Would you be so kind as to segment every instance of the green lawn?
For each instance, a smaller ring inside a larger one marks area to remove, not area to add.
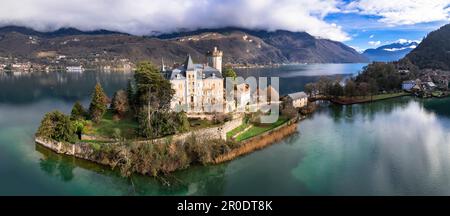
[[[433,91],[432,94],[432,96],[436,97],[440,97],[444,94],[443,93],[442,91]]]
[[[122,119],[118,120],[113,120],[113,114],[111,110],[108,110],[103,117],[99,124],[92,124],[91,134],[112,138],[118,135],[117,133],[119,133],[121,137],[129,139],[137,137],[136,132],[138,127],[138,123],[134,119],[130,117],[126,117]]]
[[[227,133],[227,139],[229,139],[241,131],[242,131],[249,126],[247,123],[243,123],[243,124],[236,128],[232,130]]]
[[[391,98],[403,96],[410,95],[410,93],[405,92],[401,92],[399,93],[391,93],[375,95],[373,96],[373,100],[381,100]],[[366,98],[370,100],[370,97],[368,97]]]
[[[288,118],[280,116],[277,122],[274,123],[269,125],[264,125],[257,126],[255,125],[251,128],[245,132],[236,137],[236,141],[242,141],[258,135],[275,128],[279,126],[288,121]]]
[[[390,93],[374,95],[371,98],[370,96],[360,97],[358,96],[350,98],[348,97],[340,97],[337,99],[332,99],[332,101],[342,105],[351,104],[363,103],[373,101],[381,100],[398,97],[409,95],[411,95],[410,93],[404,92],[399,92],[397,93]]]
[[[112,110],[108,110],[105,114],[100,122],[96,124],[90,121],[89,122],[86,128],[86,135],[94,135],[109,138],[116,138],[119,133],[121,138],[132,139],[138,138],[137,131],[138,127],[138,122],[134,118],[130,117],[125,117],[119,120],[114,120],[113,118],[114,114],[113,114]],[[194,130],[211,127],[217,126],[221,123],[215,124],[211,121],[203,119],[189,119],[189,121],[191,128],[190,130]]]

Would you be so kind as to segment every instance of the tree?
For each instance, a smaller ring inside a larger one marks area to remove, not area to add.
[[[86,111],[79,101],[76,101],[71,111],[71,116],[69,117],[73,120],[81,120],[86,118],[87,113]]]
[[[138,112],[139,130],[141,135],[148,137],[155,137],[166,134],[170,134],[174,130],[174,126],[166,125],[169,121],[167,116],[171,101],[174,91],[170,82],[164,78],[156,67],[149,62],[142,62],[137,65],[137,69],[134,76],[136,87],[135,101]]]
[[[146,138],[151,138],[151,139],[173,134],[177,131],[177,126],[172,117],[170,112],[162,111],[158,111],[152,110],[148,116],[147,108],[144,105],[143,111],[139,112],[139,117],[138,115],[139,123],[139,129],[140,135]]]
[[[175,113],[175,121],[177,125],[177,132],[181,133],[189,131],[190,127],[190,124],[187,116],[185,112],[177,112],[179,113]]]
[[[73,142],[76,140],[75,133],[75,125],[71,122],[70,117],[65,115],[59,111],[52,111],[54,112],[47,113],[42,120],[40,125],[35,136],[49,138],[58,141]]]
[[[374,79],[379,89],[388,91],[393,90],[400,89],[402,80],[398,72],[393,63],[387,63],[375,62],[363,68],[363,72],[356,77],[355,81],[358,83],[365,82],[369,83],[369,80]]]
[[[345,96],[350,97],[354,97],[356,94],[356,85],[354,81],[350,79],[349,80],[348,79],[344,88],[344,92]]]
[[[309,96],[309,97],[313,97],[312,96],[315,90],[315,83],[307,83],[304,87],[305,92],[310,95]]]
[[[331,92],[330,92],[333,97],[337,98],[341,96],[343,96],[344,92],[343,88],[339,82],[335,82],[332,87],[332,88]]]
[[[322,94],[324,96],[329,96],[330,94],[331,89],[333,85],[333,84],[332,80],[327,77],[323,76],[321,77],[320,77],[318,82],[317,83],[317,87],[321,95]]]
[[[364,97],[368,95],[369,93],[370,88],[369,84],[365,82],[361,82],[361,84],[360,82],[357,88],[357,91],[359,95]]]
[[[102,87],[100,83],[97,83],[95,87],[89,109],[89,113],[92,120],[97,123],[101,120],[107,109],[108,98],[104,92]]]
[[[129,110],[129,104],[127,94],[124,90],[118,90],[114,95],[111,104],[111,108],[113,109],[114,113],[120,117],[123,117]]]
[[[165,79],[154,65],[149,62],[142,62],[137,65],[137,68],[134,76],[136,85],[136,93],[137,105],[140,107],[150,105],[151,108],[163,110],[167,110],[170,106],[170,102],[174,93],[175,93],[169,80]]]
[[[231,66],[226,66],[223,71],[223,76],[224,78],[228,77],[232,77],[234,80],[237,76],[237,74]]]
[[[131,109],[134,111],[135,111],[136,107],[135,108],[136,103],[135,98],[136,90],[135,86],[130,78],[127,83],[127,90],[126,88],[127,97],[130,108]]]
[[[74,127],[75,133],[75,134],[79,137],[77,138],[81,140],[82,136],[83,131],[84,133],[85,128],[85,124],[86,124],[85,120],[74,120],[72,123]]]
[[[374,95],[378,94],[379,88],[378,90],[378,86],[375,80],[373,79],[369,79],[369,89],[371,100],[372,102],[373,98],[373,94]]]

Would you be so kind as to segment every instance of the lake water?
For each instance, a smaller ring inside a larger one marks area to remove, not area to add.
[[[164,186],[155,178],[136,175],[129,178],[121,178],[117,172],[89,162],[59,155],[34,144],[33,135],[44,113],[56,109],[69,112],[73,103],[80,99],[84,105],[88,104],[90,93],[96,81],[101,82],[109,96],[117,89],[125,87],[130,74],[89,72],[81,74],[56,73],[15,76],[0,73],[0,195],[450,195],[450,99],[417,99],[408,97],[377,102],[370,104],[347,106],[325,106],[309,118],[299,123],[298,133],[269,147],[224,164],[213,166],[195,166],[175,173],[170,177],[171,187]],[[263,76],[275,75],[277,69],[281,77],[282,94],[297,91],[307,79],[317,79],[319,75],[355,74],[362,65],[302,65],[271,69],[242,71],[238,72]]]
[[[250,76],[259,77],[267,77],[270,83],[270,77],[279,77],[280,82],[279,91],[281,95],[285,95],[294,92],[303,90],[304,84],[317,81],[322,76],[327,76],[331,78],[346,78],[352,76],[357,75],[366,64],[360,63],[362,64],[308,64],[300,65],[296,64],[283,66],[279,68],[259,68],[237,69],[237,74],[245,78]]]

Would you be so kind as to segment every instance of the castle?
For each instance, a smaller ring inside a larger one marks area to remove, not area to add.
[[[167,70],[164,64],[162,66],[162,73],[164,73],[167,79],[169,79],[175,92],[171,102],[171,108],[174,110],[182,109],[189,113],[204,113],[221,112],[226,111],[225,91],[224,84],[224,79],[222,75],[222,60],[223,52],[214,47],[214,50],[207,53],[207,64],[194,64],[190,55],[188,55],[183,65]]]

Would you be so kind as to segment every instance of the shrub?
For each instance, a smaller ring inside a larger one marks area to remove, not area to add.
[[[177,132],[181,133],[189,131],[190,127],[190,123],[187,116],[185,112],[177,112],[179,113],[175,113],[174,118],[175,118],[174,122],[175,121],[177,125]]]
[[[146,108],[143,108],[139,113],[138,119],[139,123],[139,131],[140,135],[146,138],[155,138],[173,134],[175,133],[177,128],[171,113],[163,111],[150,111],[150,114]]]
[[[42,120],[40,125],[37,131],[36,136],[44,137],[53,139],[59,141],[74,142],[76,139],[75,134],[76,130],[75,125],[71,122],[70,117],[65,115],[59,111],[52,111],[54,112],[47,113]]]

